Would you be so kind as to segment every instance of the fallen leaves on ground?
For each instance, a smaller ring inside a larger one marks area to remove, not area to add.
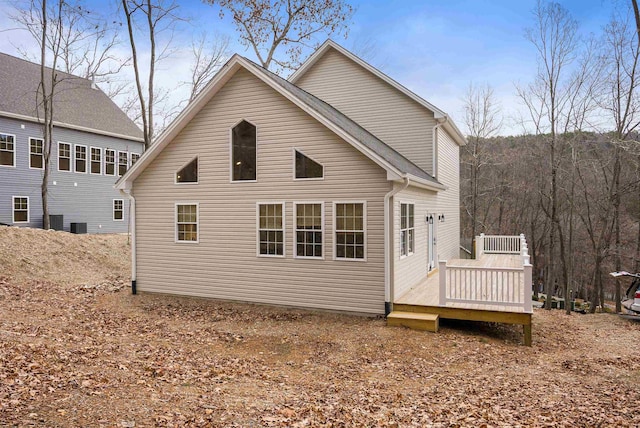
[[[26,229],[0,228],[0,421],[7,426],[97,426],[128,427],[161,426],[375,426],[640,426],[638,382],[640,367],[637,351],[640,340],[640,324],[606,314],[564,316],[563,311],[535,311],[533,328],[534,347],[523,347],[521,327],[479,323],[443,322],[438,334],[386,327],[383,319],[199,299],[144,294],[132,296],[128,287],[128,249],[126,235],[75,235]]]

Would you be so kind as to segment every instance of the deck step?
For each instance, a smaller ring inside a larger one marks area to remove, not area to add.
[[[417,330],[437,332],[439,327],[439,315],[435,314],[412,312],[393,311],[387,315],[387,326],[402,326]]]

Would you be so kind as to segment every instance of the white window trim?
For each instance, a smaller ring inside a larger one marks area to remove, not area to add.
[[[200,221],[199,206],[199,202],[191,202],[187,201],[185,202],[181,201],[174,204],[174,227],[175,231],[174,238],[174,242],[177,244],[198,244],[200,239],[200,232],[199,225]],[[197,241],[186,241],[178,240],[178,216],[177,207],[180,205],[196,205],[196,225]]]
[[[91,146],[89,150],[89,158],[88,173],[92,175],[103,175],[104,167],[104,152],[103,148],[99,147]],[[91,172],[92,168],[91,169],[92,159],[92,151],[95,149],[99,150],[100,156],[100,171],[99,173],[95,173]]]
[[[117,151],[115,160],[116,162],[116,167],[115,172],[116,176],[120,177],[124,175],[124,174],[120,175],[120,154],[124,152],[127,156],[126,168],[128,172],[130,165],[130,160],[129,151]],[[126,170],[125,173],[126,175]]]
[[[118,175],[118,151],[114,149],[110,149],[106,148],[103,150],[104,162],[104,175],[107,176],[112,176],[117,177]],[[107,171],[107,151],[111,151],[114,155],[114,174],[108,174]]]
[[[333,260],[351,262],[366,262],[368,255],[368,237],[367,214],[367,201],[361,200],[340,200],[336,201],[333,201],[332,223],[333,231]],[[336,216],[336,204],[363,204],[363,208],[364,246],[364,256],[362,259],[352,258],[337,258],[337,239]]]
[[[75,168],[74,163],[74,151],[73,153],[74,148],[72,144],[60,141],[58,141],[57,149],[57,154],[56,159],[57,157],[58,171],[61,172],[69,172],[69,173],[73,172]],[[69,146],[69,170],[61,170],[60,167],[60,146],[63,144]]]
[[[87,146],[85,145],[75,144],[73,147],[72,159],[73,167],[73,172],[76,173],[87,174],[89,169],[89,165],[88,161],[89,155],[89,150]],[[76,155],[76,148],[79,147],[84,147],[85,151],[85,171],[83,172],[78,172],[76,169],[76,160],[77,162]]]
[[[118,222],[120,222],[124,221],[125,213],[125,209],[124,200],[122,199],[113,199],[112,206],[112,220]],[[122,219],[116,219],[115,216],[116,208],[115,210],[115,205],[116,201],[118,201],[122,202]]]
[[[302,150],[298,148],[294,147],[292,150],[293,163],[292,168],[292,175],[294,181],[323,181],[325,177],[325,168],[324,164],[318,161],[312,157],[308,155]],[[322,177],[310,178],[296,178],[296,151],[301,153],[306,157],[321,165],[323,169],[323,173]]]
[[[325,258],[325,210],[324,201],[294,201],[293,204],[293,223],[292,227],[293,233],[293,254],[295,259],[324,260]],[[321,227],[320,231],[322,234],[322,251],[321,256],[299,256],[297,253],[297,205],[305,205],[308,204],[321,204]]]
[[[399,247],[398,248],[400,256],[399,258],[402,259],[409,257],[415,254],[416,236],[416,218],[415,211],[416,213],[415,201],[409,200],[399,200],[399,211],[398,238]],[[407,230],[413,229],[414,243],[414,247],[412,252],[409,252],[408,248],[408,240],[407,243],[407,254],[402,254],[402,217],[402,204],[409,205],[414,205],[414,226],[411,228],[408,227],[403,230]]]
[[[195,185],[199,184],[200,170],[200,163],[199,156],[196,156],[190,159],[190,160],[179,167],[174,173],[174,184],[179,185]],[[197,181],[195,182],[178,182],[177,179],[177,175],[179,171],[191,163],[191,162],[196,159],[198,160],[198,172]]]
[[[29,156],[28,161],[29,169],[38,170],[43,170],[44,168],[44,139],[42,138],[34,137],[30,137],[28,138],[29,150]],[[42,141],[43,147],[43,153],[41,154],[42,158],[43,167],[37,168],[39,167],[32,167],[31,164],[31,155],[35,153],[31,153],[31,144],[32,140],[38,140]]]
[[[130,152],[129,157],[129,164],[130,162],[129,168],[130,168],[134,165],[133,160],[133,155],[137,155],[138,157],[138,161],[139,161],[142,155],[141,153]]]
[[[283,201],[257,201],[256,204],[256,256],[263,258],[286,258],[286,203]],[[283,244],[283,255],[278,255],[260,254],[260,205],[282,205],[282,222]]]
[[[258,126],[252,121],[248,119],[243,118],[231,126],[228,131],[229,137],[229,183],[253,183],[257,182],[258,172],[259,148],[259,133]],[[256,180],[233,180],[233,129],[243,121],[247,122],[254,126],[256,130]]]
[[[30,200],[28,196],[12,196],[12,224],[26,224],[30,223]],[[15,219],[15,200],[19,198],[28,200],[27,201],[27,221],[23,222],[18,222],[14,221]]]
[[[0,165],[0,167],[12,168],[16,168],[17,156],[17,148],[16,135],[3,132],[0,132],[0,134],[2,134],[8,136],[13,137],[13,164],[11,165]]]

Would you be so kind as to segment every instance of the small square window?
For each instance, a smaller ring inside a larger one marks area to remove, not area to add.
[[[13,223],[29,223],[29,198],[22,196],[13,196]]]
[[[124,220],[124,201],[121,199],[114,199],[113,202],[113,220],[116,221],[120,221]]]

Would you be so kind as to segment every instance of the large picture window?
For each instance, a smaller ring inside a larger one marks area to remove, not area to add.
[[[87,146],[75,145],[75,172],[83,173],[87,173]]]
[[[400,218],[401,222],[400,233],[400,252],[401,256],[407,256],[414,253],[415,241],[414,214],[414,204],[401,203],[401,214]]]
[[[22,196],[13,196],[13,223],[29,223],[29,198]]]
[[[108,175],[115,175],[115,164],[116,160],[115,158],[116,154],[115,150],[109,149],[105,149],[105,174]]]
[[[199,207],[197,203],[180,203],[176,205],[176,242],[188,242],[197,243],[198,241],[199,227],[198,221]]]
[[[336,203],[334,207],[335,217],[334,225],[335,229],[335,259],[358,260],[364,260],[366,256],[365,228],[366,216],[364,203]]]
[[[43,140],[38,138],[29,138],[29,144],[30,152],[29,162],[30,168],[41,169],[43,168],[44,161],[43,160]]]
[[[295,204],[295,257],[323,258],[323,204],[319,203],[312,203],[298,204]]]
[[[90,165],[90,173],[93,174],[98,174],[98,175],[102,173],[102,149],[100,148],[92,147],[90,150],[91,154]]]
[[[71,144],[59,142],[58,145],[58,171],[71,171]]]
[[[232,181],[256,181],[256,176],[257,147],[256,134],[256,127],[250,123],[244,120],[232,129]]]
[[[275,204],[258,204],[258,254],[262,256],[284,256],[284,204],[279,203]]]

